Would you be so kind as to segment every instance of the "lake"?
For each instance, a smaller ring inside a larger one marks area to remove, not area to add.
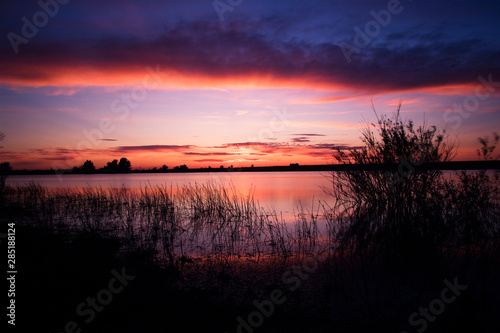
[[[282,213],[285,220],[291,220],[302,206],[305,212],[318,209],[319,201],[332,203],[332,198],[323,192],[321,186],[331,187],[330,178],[326,172],[217,172],[215,173],[158,173],[122,174],[93,174],[89,175],[79,174],[66,174],[61,176],[53,175],[14,175],[8,177],[6,183],[10,185],[22,185],[31,181],[50,188],[79,187],[126,188],[135,189],[147,186],[165,186],[174,190],[178,187],[214,182],[229,187],[233,187],[240,195],[248,195],[252,189],[255,198],[262,207]]]

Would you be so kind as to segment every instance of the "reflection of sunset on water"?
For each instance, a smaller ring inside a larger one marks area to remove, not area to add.
[[[12,176],[7,179],[7,183],[11,185],[18,185],[25,184],[31,180],[52,190],[67,189],[78,190],[84,188],[120,189],[125,188],[126,192],[139,193],[141,189],[159,186],[167,189],[175,195],[178,187],[201,185],[210,182],[217,186],[224,186],[230,193],[234,193],[243,198],[251,195],[257,200],[261,207],[274,212],[279,216],[283,213],[283,218],[288,221],[292,221],[302,206],[304,213],[312,212],[313,206],[315,211],[319,208],[319,201],[331,202],[331,197],[323,192],[321,186],[328,187],[331,180],[327,178],[327,173],[321,172],[259,172],[255,173],[249,172],[218,172],[216,173],[155,174],[117,174],[113,175],[107,174],[85,175],[63,175],[62,182],[54,175],[22,176]]]

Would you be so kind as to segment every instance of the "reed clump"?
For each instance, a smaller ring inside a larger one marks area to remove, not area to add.
[[[10,220],[48,230],[94,234],[120,238],[123,242],[123,250],[138,249],[155,253],[155,259],[160,265],[178,269],[195,263],[228,265],[236,260],[256,263],[273,261],[285,263],[303,255],[319,250],[317,218],[307,222],[305,218],[297,219],[296,224],[284,221],[276,212],[263,209],[253,197],[253,190],[242,196],[234,188],[211,182],[173,189],[162,186],[146,186],[140,189],[84,188],[70,188],[50,189],[34,183],[5,188],[4,193],[7,200],[3,209]]]
[[[340,229],[337,234],[343,245],[365,254],[376,253],[396,262],[419,260],[425,261],[440,253],[466,249],[478,251],[496,245],[500,232],[500,225],[498,217],[500,213],[499,171],[460,171],[447,176],[441,170],[431,170],[420,167],[430,163],[451,161],[456,151],[454,145],[434,126],[428,127],[424,125],[416,128],[412,122],[403,122],[398,109],[393,117],[377,116],[377,123],[368,125],[362,134],[363,148],[351,151],[337,150],[336,157],[339,163],[349,164],[386,166],[382,171],[348,171],[332,173],[332,187],[325,190],[332,195],[334,203],[331,212]],[[488,140],[479,139],[487,148],[481,157],[488,159],[496,145],[488,146]]]

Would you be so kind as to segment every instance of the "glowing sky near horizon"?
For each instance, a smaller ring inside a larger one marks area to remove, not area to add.
[[[72,168],[90,158],[98,168],[113,159],[128,157],[135,169],[186,164],[190,167],[249,166],[333,163],[332,147],[357,148],[361,143],[361,130],[365,124],[375,122],[372,102],[379,114],[392,114],[401,100],[403,118],[421,125],[423,121],[444,130],[459,147],[457,160],[477,159],[478,138],[500,131],[500,3],[488,0],[451,2],[423,0],[415,1],[243,1],[222,14],[223,22],[210,0],[170,1],[73,0],[63,5],[24,43],[13,46],[11,32],[23,38],[23,16],[31,23],[41,8],[36,1],[4,1],[0,6],[0,130],[7,136],[0,143],[0,162],[8,161],[16,169]],[[364,32],[367,25],[380,29],[368,31],[368,45],[355,44],[357,27]],[[373,14],[393,9],[390,19],[381,15],[377,24]],[[344,52],[347,44],[358,48],[346,59]]]

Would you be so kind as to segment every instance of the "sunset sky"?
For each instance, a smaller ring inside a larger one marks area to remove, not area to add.
[[[71,0],[9,1],[0,3],[0,131],[7,136],[0,143],[0,162],[8,161],[14,169],[72,168],[90,158],[98,169],[112,159],[128,158],[135,169],[186,164],[190,167],[250,166],[333,163],[332,147],[358,147],[363,126],[376,120],[372,102],[379,114],[393,113],[401,100],[403,118],[443,128],[460,145],[456,160],[477,159],[478,138],[500,131],[500,2],[488,0],[460,1],[410,0],[352,1],[190,0],[182,1],[150,0]]]

